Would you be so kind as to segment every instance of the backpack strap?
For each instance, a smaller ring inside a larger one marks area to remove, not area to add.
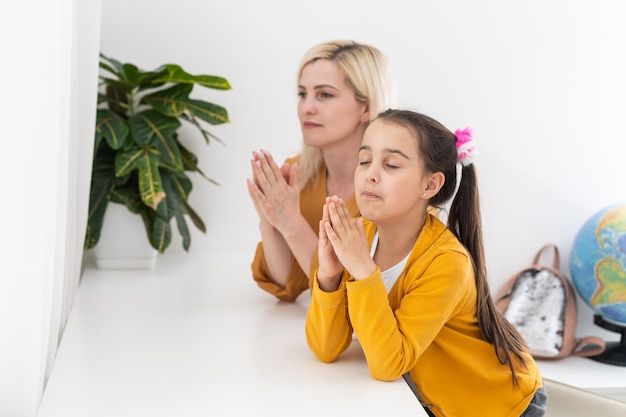
[[[600,354],[604,352],[606,346],[605,342],[602,338],[595,336],[588,336],[575,340],[577,341],[573,350],[570,356],[588,357],[595,356]]]
[[[560,271],[560,256],[558,248],[555,244],[549,243],[543,246],[537,253],[534,258],[533,265],[538,266],[541,264],[539,262],[542,255],[545,251],[549,249],[553,249],[553,259],[552,268],[557,271]]]

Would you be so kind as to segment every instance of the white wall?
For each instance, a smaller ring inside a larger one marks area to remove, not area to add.
[[[245,187],[251,150],[268,148],[279,160],[299,150],[300,136],[296,114],[295,73],[303,52],[315,43],[336,38],[349,38],[379,46],[390,58],[397,78],[401,105],[430,114],[451,128],[472,126],[480,149],[479,165],[488,265],[494,291],[511,275],[529,264],[542,244],[553,241],[561,248],[563,269],[567,271],[572,241],[581,224],[598,209],[626,199],[624,180],[626,93],[626,4],[619,0],[528,0],[520,3],[494,0],[455,1],[345,0],[319,0],[315,2],[238,0],[220,1],[180,0],[102,0],[102,52],[150,70],[165,62],[176,62],[191,72],[225,76],[235,88],[229,92],[197,91],[197,95],[227,107],[232,124],[212,129],[227,145],[195,143],[203,170],[222,184],[218,188],[198,178],[190,201],[207,222],[208,234],[194,233],[190,251],[252,250],[258,238],[256,216]],[[583,331],[600,332],[591,323],[591,310],[581,304]],[[167,253],[183,251],[176,240]]]
[[[46,0],[23,0],[3,3],[3,11],[0,15],[0,47],[3,59],[0,69],[3,91],[0,103],[0,123],[3,135],[3,156],[0,165],[0,187],[2,194],[0,209],[0,417],[34,417],[57,350],[57,346],[79,281],[81,258],[87,215],[89,184],[83,180],[90,177],[95,110],[99,33],[99,1],[61,0],[53,3]]]

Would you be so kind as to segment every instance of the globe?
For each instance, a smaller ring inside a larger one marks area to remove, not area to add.
[[[598,360],[626,366],[626,346],[623,338],[626,333],[626,204],[620,204],[604,208],[590,217],[583,225],[575,237],[570,258],[570,270],[573,283],[578,293],[585,302],[597,313],[594,319],[595,323],[605,328],[622,334],[622,341],[618,344],[607,344],[607,352]],[[607,355],[612,357],[607,359]]]

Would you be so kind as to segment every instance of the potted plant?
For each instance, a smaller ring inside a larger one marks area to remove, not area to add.
[[[198,86],[220,90],[228,90],[232,88],[225,78],[209,75],[191,75],[175,64],[166,64],[153,71],[144,71],[129,63],[124,63],[100,54],[100,79],[88,219],[84,247],[91,250],[100,239],[105,213],[110,202],[125,205],[129,211],[139,215],[143,221],[150,245],[162,254],[171,242],[173,218],[182,237],[183,248],[188,252],[191,241],[190,233],[186,220],[187,215],[199,230],[206,232],[204,222],[187,202],[193,184],[187,173],[195,172],[212,183],[217,184],[199,169],[197,156],[180,143],[178,130],[185,123],[191,125],[208,144],[211,138],[220,141],[217,137],[205,129],[205,124],[217,125],[229,122],[227,110],[219,105],[189,97],[193,87]]]

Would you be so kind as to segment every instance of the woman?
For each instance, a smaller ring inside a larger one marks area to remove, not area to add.
[[[345,200],[352,215],[358,214],[354,198],[354,171],[363,134],[371,119],[381,111],[395,105],[396,95],[395,83],[387,58],[377,48],[352,41],[331,41],[313,47],[304,56],[298,72],[298,112],[304,144],[300,154],[287,160],[279,167],[267,150],[254,151],[251,163],[252,179],[248,181],[248,192],[259,216],[261,240],[258,244],[252,266],[253,278],[262,289],[285,301],[293,301],[309,287],[309,277],[317,245],[318,224],[327,195],[339,195]]]

